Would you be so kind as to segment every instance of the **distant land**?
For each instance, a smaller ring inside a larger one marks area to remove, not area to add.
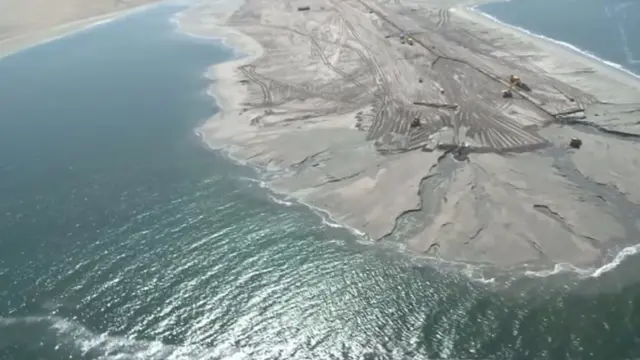
[[[52,37],[59,36],[98,21],[105,20],[124,10],[155,2],[158,0],[0,0],[0,58]]]

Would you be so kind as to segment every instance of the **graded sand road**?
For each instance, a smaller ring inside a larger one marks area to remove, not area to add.
[[[0,0],[0,58],[56,36],[60,36],[89,25],[95,22],[108,19],[116,15],[115,13],[145,4],[157,1],[158,0]]]
[[[635,79],[560,47],[503,27],[462,7],[460,1],[400,2],[383,3],[372,0],[248,0],[236,11],[228,4],[206,1],[180,15],[182,29],[195,34],[225,37],[230,44],[249,53],[247,58],[213,67],[210,76],[217,79],[215,92],[222,111],[202,127],[201,132],[212,147],[227,149],[236,158],[265,169],[270,186],[330,212],[336,221],[363,231],[374,240],[400,242],[412,250],[447,259],[509,266],[526,263],[546,264],[564,262],[584,265],[601,261],[608,252],[638,242],[640,188],[630,180],[640,178],[637,157],[640,107],[640,85]],[[512,100],[501,97],[511,73],[519,75],[534,91],[515,91]],[[578,151],[566,147],[571,136],[583,137],[586,144]],[[398,36],[402,31],[416,39],[414,45],[402,44]],[[416,116],[421,120],[421,127],[410,126]],[[297,11],[298,6],[310,6],[310,11]]]

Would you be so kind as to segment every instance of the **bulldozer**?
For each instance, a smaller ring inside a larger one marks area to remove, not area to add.
[[[400,42],[402,44],[406,44],[413,45],[414,43],[413,39],[409,36],[407,35],[403,32],[401,32],[399,36]]]
[[[509,85],[507,89],[502,92],[502,96],[505,98],[511,98],[513,97],[513,93],[512,91],[513,87],[517,87],[518,89],[523,90],[527,92],[531,92],[531,88],[523,82],[521,80],[519,76],[515,75],[511,75],[509,79]]]

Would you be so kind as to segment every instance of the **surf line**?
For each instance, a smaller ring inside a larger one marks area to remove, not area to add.
[[[569,272],[578,274],[582,278],[597,278],[608,272],[613,270],[622,263],[625,259],[634,255],[640,252],[640,244],[633,245],[623,248],[611,261],[597,268],[581,268],[565,263],[556,264],[553,269],[536,271],[526,271],[525,275],[532,277],[546,277]]]
[[[488,14],[478,9],[479,4],[468,8],[468,9],[497,23],[503,26],[526,34],[554,44],[559,45],[579,54],[586,57],[606,65],[618,71],[620,71],[637,79],[640,80],[640,75],[633,72],[622,65],[614,62],[603,59],[588,51],[583,49],[581,49],[574,45],[566,42],[551,38],[547,36],[535,33],[526,29],[504,22],[491,15]],[[455,11],[455,8],[450,10]]]

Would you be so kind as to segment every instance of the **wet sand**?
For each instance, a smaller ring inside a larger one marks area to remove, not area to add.
[[[156,0],[93,0],[89,1],[79,0],[0,0],[0,58],[25,49],[29,47],[84,28],[93,24],[109,20],[121,15],[123,11],[158,1]]]
[[[513,30],[466,8],[479,2],[465,1],[396,2],[315,0],[272,2],[264,0],[248,0],[243,4],[205,1],[181,14],[179,23],[185,32],[201,36],[219,37],[248,56],[210,68],[209,75],[216,82],[210,91],[223,110],[198,130],[211,147],[227,151],[234,158],[265,170],[265,178],[271,187],[331,213],[336,221],[363,232],[374,241],[399,241],[410,250],[449,260],[491,264],[507,267],[525,264],[546,266],[557,263],[596,265],[619,249],[637,242],[640,192],[631,182],[640,176],[640,165],[636,159],[640,129],[636,119],[640,111],[640,83],[636,78],[559,45]],[[518,74],[533,91],[515,91],[512,100],[501,97],[511,74]],[[575,135],[585,142],[579,150],[570,149],[567,142]],[[413,37],[414,45],[403,44],[399,38],[401,31]],[[416,117],[420,120],[420,127],[410,125]],[[299,6],[310,6],[309,11],[298,11]]]

